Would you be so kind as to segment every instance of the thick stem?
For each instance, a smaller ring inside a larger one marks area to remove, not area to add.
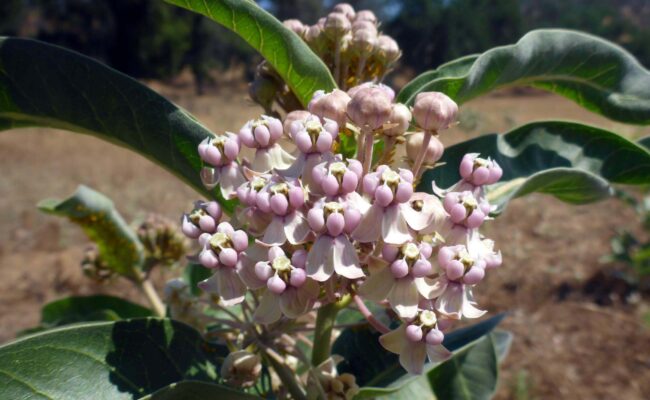
[[[149,279],[145,279],[137,283],[140,289],[141,289],[147,298],[157,316],[162,318],[165,317],[166,311],[164,304],[158,295],[152,283]]]
[[[331,345],[331,338],[332,330],[335,324],[336,317],[339,311],[347,306],[351,300],[350,296],[346,296],[337,302],[328,304],[323,306],[318,310],[314,334],[312,354],[312,366],[318,366],[328,358],[330,357]]]
[[[373,145],[374,143],[373,138],[373,134],[372,130],[365,130],[367,131],[362,130],[364,137],[364,150],[363,165],[363,169],[362,176],[366,175],[370,169],[372,164],[372,159]]]
[[[431,140],[432,134],[433,131],[425,130],[424,135],[423,142],[414,164],[413,168],[413,172],[414,180],[416,181],[419,179],[421,166],[422,166],[424,158],[428,149],[429,144]]]
[[[361,313],[366,319],[370,324],[372,326],[378,331],[383,334],[387,333],[391,330],[374,317],[372,313],[366,306],[361,297],[355,295],[354,298],[355,303]]]

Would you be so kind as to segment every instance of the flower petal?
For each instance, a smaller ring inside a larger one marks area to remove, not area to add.
[[[255,273],[254,266],[256,262],[245,254],[242,254],[239,262],[237,266],[237,272],[239,276],[243,282],[248,288],[253,289],[258,289],[264,287],[267,283],[264,281],[259,279]]]
[[[220,168],[220,176],[219,182],[222,195],[226,198],[231,198],[235,196],[236,190],[239,186],[245,182],[245,180],[241,172],[237,163],[232,162]]]
[[[334,239],[334,243],[333,262],[335,271],[337,274],[349,279],[356,279],[366,276],[360,266],[360,262],[356,250],[346,235],[340,235]]]
[[[442,345],[436,345],[434,346],[430,345],[426,345],[426,351],[429,359],[431,363],[440,363],[447,360],[452,356],[452,352],[451,352]]]
[[[447,286],[448,280],[443,276],[434,279],[426,278],[415,278],[414,280],[417,288],[420,295],[427,299],[433,299],[440,296],[445,290]]]
[[[408,229],[408,227],[398,205],[393,205],[386,208],[381,222],[382,237],[386,243],[399,245],[403,244],[412,239],[412,237]],[[377,225],[375,220],[374,224]]]
[[[472,291],[470,287],[466,286],[464,291],[464,295],[462,307],[462,315],[467,318],[478,318],[484,315],[488,311],[484,310],[481,310],[475,307],[477,303],[475,302]]]
[[[333,251],[333,239],[327,235],[320,235],[309,252],[306,263],[306,267],[307,275],[316,281],[323,282],[329,279],[334,272],[334,267],[333,260],[334,256]]]
[[[462,316],[463,301],[465,294],[461,284],[453,283],[450,282],[447,286],[445,291],[439,296],[435,304],[436,310],[448,317],[454,319],[460,319]]]
[[[284,223],[285,225],[284,218],[279,216],[274,216],[270,224],[266,228],[262,242],[267,245],[281,245],[285,243],[287,239],[285,234]]]
[[[363,217],[359,225],[352,234],[352,237],[363,243],[367,243],[376,241],[380,238],[381,232],[381,225],[377,222],[382,220],[384,212],[383,207],[372,205]]]
[[[301,213],[294,211],[284,217],[284,224],[283,228],[287,239],[290,243],[294,245],[299,244],[304,242],[310,232],[310,228],[308,223]]]
[[[407,318],[405,319],[413,318],[417,315],[419,296],[415,283],[413,282],[413,278],[407,276],[407,277],[396,280],[392,290],[388,296],[388,300],[392,307],[401,318]]]
[[[380,302],[387,298],[396,283],[396,281],[388,266],[384,266],[374,272],[371,272],[369,276],[359,288],[359,292],[363,297],[375,302]]]
[[[229,306],[241,303],[244,300],[247,288],[242,281],[236,271],[232,268],[222,267],[217,270],[216,274],[218,278],[217,279],[218,293],[224,306]]]
[[[427,355],[425,342],[417,342],[415,343],[408,343],[403,346],[399,358],[400,363],[406,371],[412,374],[422,374],[426,356]]]
[[[402,349],[408,345],[407,339],[405,335],[406,324],[402,324],[400,327],[387,333],[380,336],[379,341],[382,346],[387,350],[393,353],[398,354],[402,351]]]
[[[215,187],[218,183],[220,179],[220,175],[217,169],[209,167],[203,167],[200,172],[200,177],[203,184],[206,188],[211,189]]]
[[[319,287],[314,280],[308,280],[312,283],[305,283],[302,287],[298,288],[289,287],[280,297],[280,306],[283,314],[290,318],[296,318],[308,312],[314,301],[313,293],[310,289],[315,283],[317,288]]]
[[[282,314],[280,306],[280,296],[268,290],[267,290],[260,300],[260,303],[254,314],[253,318],[255,322],[263,324],[269,324],[275,322],[281,318]]]

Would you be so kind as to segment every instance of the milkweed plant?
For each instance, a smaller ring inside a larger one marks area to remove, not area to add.
[[[46,126],[90,134],[126,146],[161,164],[203,194],[175,225],[153,215],[135,228],[123,220],[108,197],[83,186],[68,200],[45,200],[38,207],[80,225],[96,245],[85,253],[83,267],[88,276],[103,281],[122,276],[140,288],[151,303],[151,309],[112,296],[73,297],[45,305],[42,324],[18,340],[0,347],[1,398],[244,398],[351,399],[390,396],[394,398],[490,398],[496,389],[498,364],[506,352],[513,335],[495,328],[505,315],[482,318],[488,312],[474,299],[487,273],[498,274],[503,254],[481,228],[503,213],[510,200],[537,191],[576,205],[608,197],[614,184],[650,184],[650,156],[643,140],[637,143],[604,129],[568,121],[537,121],[501,134],[486,134],[445,148],[442,141],[459,121],[459,106],[476,97],[504,87],[529,86],[563,95],[591,111],[617,121],[640,125],[650,124],[650,74],[632,56],[616,45],[583,33],[561,30],[534,30],[516,43],[446,63],[415,78],[397,93],[383,81],[400,60],[401,50],[372,13],[341,2],[312,26],[297,20],[280,22],[249,0],[168,1],[202,14],[237,32],[265,57],[248,88],[250,96],[264,111],[244,124],[212,133],[186,112],[139,83],[84,56],[40,42],[14,38],[0,38],[0,128]],[[148,276],[156,266],[185,270],[165,285],[161,299]]]

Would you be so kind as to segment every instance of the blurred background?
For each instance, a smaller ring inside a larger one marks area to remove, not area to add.
[[[650,234],[650,198],[647,190],[629,191],[624,187],[619,197],[592,205],[572,207],[547,196],[535,195],[514,201],[503,216],[488,225],[485,232],[504,253],[504,266],[490,275],[477,290],[478,302],[491,313],[510,311],[502,327],[515,332],[514,344],[502,370],[498,399],[650,399]],[[158,166],[128,151],[91,137],[46,129],[24,129],[0,133],[0,344],[14,338],[21,330],[37,325],[42,304],[65,296],[98,293],[118,294],[146,304],[140,294],[121,282],[96,283],[84,277],[79,266],[89,242],[76,226],[36,211],[36,202],[47,197],[65,198],[83,183],[111,196],[127,220],[136,220],[153,211],[176,222],[183,211],[189,210],[198,195]],[[34,38],[77,50],[138,79],[193,113],[214,132],[237,131],[246,120],[256,117],[262,110],[247,98],[247,83],[261,58],[238,37],[205,18],[154,0],[0,0],[0,34]],[[380,17],[382,30],[396,39],[403,51],[401,63],[388,80],[397,88],[417,74],[458,57],[515,42],[530,29],[556,27],[576,29],[604,37],[626,48],[646,67],[650,66],[650,2],[643,0],[349,0],[356,9],[371,9]],[[505,90],[467,103],[461,108],[460,124],[442,137],[447,145],[489,132],[503,132],[536,119],[571,119],[603,127],[632,139],[650,135],[649,127],[624,125],[597,116],[558,96],[531,90]],[[310,25],[328,12],[334,2],[317,0],[264,0],[259,3],[280,19],[297,18]],[[155,277],[159,289],[167,278],[179,275],[179,270],[163,270]]]

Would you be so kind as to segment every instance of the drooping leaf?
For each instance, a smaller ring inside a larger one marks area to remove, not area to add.
[[[650,183],[650,153],[640,146],[620,136],[605,130],[577,123],[550,121],[527,124],[503,135],[492,134],[478,137],[446,148],[442,160],[446,165],[426,171],[417,189],[431,192],[431,182],[442,188],[450,187],[460,179],[458,168],[464,153],[480,153],[482,157],[490,157],[500,164],[504,172],[502,180],[488,191],[489,198],[501,211],[511,199],[535,192],[551,194],[564,201],[577,204],[591,202],[610,195],[609,183],[616,183],[638,185]]]
[[[428,378],[436,396],[441,399],[458,400],[489,400],[495,392],[498,376],[498,360],[493,335],[487,335],[472,346],[460,352],[428,373]]]
[[[129,226],[114,207],[113,202],[106,196],[85,186],[80,185],[75,193],[65,200],[45,199],[38,204],[38,208],[45,213],[65,217],[74,223],[79,225],[90,239],[97,244],[100,258],[106,265],[119,274],[134,279],[139,279],[139,271],[144,260],[144,251],[143,246],[136,234]]]
[[[232,211],[233,203],[223,201],[217,189],[211,193],[204,189],[199,176],[201,161],[197,152],[197,145],[211,132],[187,112],[137,81],[94,60],[75,52],[34,40],[0,37],[0,129],[31,127],[48,127],[92,135],[135,151],[162,166],[208,197],[215,197],[225,204],[226,210]]]
[[[217,376],[217,367],[212,361],[219,355],[223,356],[224,350],[206,343],[197,331],[186,325],[172,320],[147,318],[113,322],[90,323],[59,328],[30,336],[0,347],[0,399],[49,399],[53,400],[84,399],[137,399],[173,383],[187,380],[214,381]]]
[[[321,90],[329,91],[337,87],[329,70],[321,60],[307,45],[300,37],[267,12],[250,0],[164,0],[170,3],[204,15],[221,24],[239,35],[260,53],[275,69],[305,107],[315,91]]]
[[[417,376],[407,375],[405,370],[399,364],[398,356],[387,351],[381,346],[378,340],[380,334],[367,326],[348,328],[343,331],[334,343],[331,354],[339,354],[345,358],[338,366],[339,373],[348,372],[354,374],[358,385],[362,388],[356,398],[367,398],[384,395],[396,391],[415,380]],[[504,313],[473,325],[453,331],[446,335],[444,344],[450,351],[455,351],[477,340],[492,331],[504,317]],[[435,364],[428,364],[425,368],[426,372],[433,368]]]
[[[649,150],[650,150],[650,136],[646,136],[638,140],[637,143],[641,146]]]
[[[140,305],[121,298],[105,295],[94,295],[90,296],[71,296],[48,303],[41,309],[41,325],[48,327],[55,327],[79,322],[102,321],[115,321],[123,319],[149,317],[153,316],[153,312],[149,309]]]
[[[597,37],[579,32],[557,29],[529,31],[517,44],[494,48],[478,56],[471,56],[443,65],[439,69],[422,74],[402,89],[397,99],[401,102],[412,104],[416,94],[422,91],[439,91],[445,93],[460,104],[496,89],[515,86],[529,86],[553,92],[568,98],[589,110],[617,121],[638,124],[650,124],[650,73],[631,55],[621,47]]]
[[[222,385],[208,383],[195,381],[182,381],[184,382],[174,383],[138,400],[189,400],[208,399],[231,400],[247,400],[260,399],[260,397],[244,393]]]

